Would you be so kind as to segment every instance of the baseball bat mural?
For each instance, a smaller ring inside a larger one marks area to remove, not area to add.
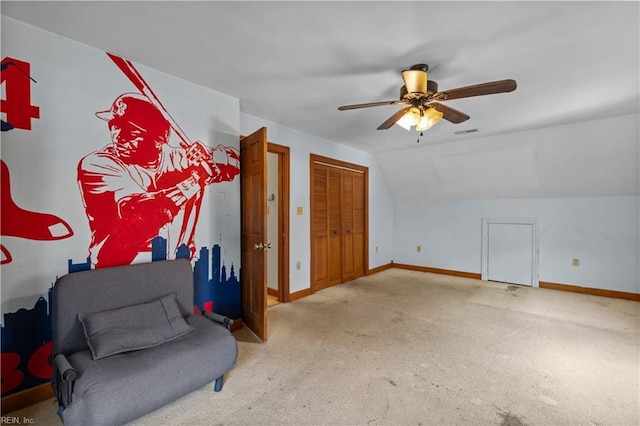
[[[186,134],[172,117],[159,99],[137,70],[132,62],[128,60],[112,54],[107,52],[107,54],[124,74],[134,85],[140,92],[148,98],[149,102],[157,108],[168,123],[181,140],[183,145],[188,146],[193,144]]]

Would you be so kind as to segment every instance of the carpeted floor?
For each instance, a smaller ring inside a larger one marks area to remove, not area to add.
[[[216,394],[210,385],[134,422],[140,425],[597,425],[640,425],[640,303],[636,302],[395,269],[390,270],[327,289],[291,303],[281,303],[268,309],[269,342],[260,344],[246,328],[235,332],[240,351],[236,368],[227,375],[223,391]],[[43,425],[60,424],[53,399],[13,413]]]

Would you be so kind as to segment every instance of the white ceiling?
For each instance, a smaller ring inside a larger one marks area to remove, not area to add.
[[[384,157],[383,153],[429,145],[456,143],[465,140],[640,112],[639,65],[639,2],[503,2],[375,2],[216,2],[92,2],[1,2],[2,14],[238,98],[242,111],[298,130]],[[509,78],[515,79],[519,85],[515,92],[450,101],[446,104],[467,113],[472,119],[456,125],[444,120],[426,132],[417,146],[417,134],[396,126],[380,132],[375,129],[401,106],[387,106],[338,112],[339,105],[397,99],[402,81],[400,71],[420,62],[430,65],[429,79],[437,81],[441,90]],[[478,128],[479,132],[457,137],[453,131]]]

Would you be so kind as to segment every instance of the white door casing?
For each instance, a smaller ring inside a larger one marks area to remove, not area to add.
[[[484,280],[504,282],[539,287],[539,232],[538,219],[532,218],[482,218],[482,270],[481,279]]]

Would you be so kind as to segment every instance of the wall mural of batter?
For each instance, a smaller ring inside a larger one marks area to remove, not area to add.
[[[103,110],[89,113],[97,123],[104,123],[105,146],[92,152],[82,151],[71,179],[70,192],[79,193],[82,203],[72,204],[78,212],[65,220],[53,214],[29,210],[29,197],[12,197],[12,184],[28,178],[11,152],[0,160],[1,235],[37,241],[50,241],[81,237],[81,254],[88,243],[86,262],[76,263],[68,258],[67,273],[96,268],[167,259],[189,258],[194,266],[194,311],[214,311],[237,318],[241,315],[239,269],[231,262],[226,264],[223,258],[226,251],[215,243],[196,249],[195,234],[205,193],[211,184],[233,181],[240,172],[240,154],[236,148],[219,144],[214,147],[189,139],[130,61],[111,54],[106,55],[133,84],[132,91],[116,91],[113,97],[106,100]],[[48,382],[50,378],[51,331],[50,290],[58,272],[44,279],[42,293],[33,304],[24,299],[20,309],[3,311],[1,333],[2,341],[0,359],[3,397]],[[5,144],[21,140],[31,143],[43,143],[42,133],[32,132],[32,120],[41,118],[41,107],[31,104],[31,85],[36,82],[30,75],[31,64],[11,57],[2,59],[1,80],[4,95],[1,101],[2,131],[13,136],[19,132],[36,133],[29,139],[7,138]],[[24,249],[19,254],[0,244],[0,263],[16,271],[26,262]],[[78,221],[83,222],[86,215],[90,240]],[[51,111],[42,109],[46,120],[53,120]],[[78,257],[78,252],[69,252],[69,257]]]
[[[167,111],[130,61],[108,54],[111,58],[142,93],[125,93],[118,96],[108,110],[97,112],[96,116],[106,122],[112,143],[84,157],[78,165],[78,181],[92,235],[89,256],[97,268],[132,263],[139,254],[151,252],[151,240],[158,235],[167,240],[167,258],[174,258],[178,249],[185,244],[193,257],[197,249],[193,239],[205,186],[213,183],[233,180],[240,172],[239,152],[234,148],[220,145],[212,149],[197,141],[191,142]],[[180,138],[181,146],[171,146],[168,142],[172,129]]]

